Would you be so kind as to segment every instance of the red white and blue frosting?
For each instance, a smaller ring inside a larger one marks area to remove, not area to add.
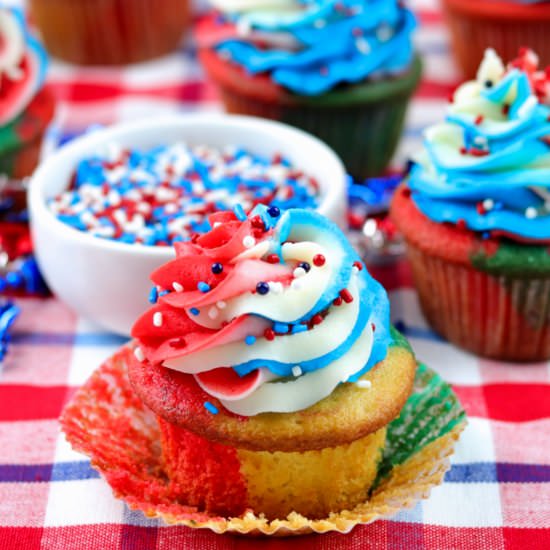
[[[386,356],[389,341],[389,304],[385,291],[367,272],[357,254],[338,227],[314,211],[294,209],[281,213],[277,208],[260,205],[244,220],[232,212],[215,213],[210,218],[213,230],[189,242],[176,244],[177,257],[152,273],[154,306],[136,322],[132,334],[137,340],[136,357],[194,376],[201,387],[231,412],[247,416],[265,412],[290,412],[307,408],[330,394],[342,382],[354,382]]]
[[[425,134],[424,150],[417,155],[408,180],[413,200],[424,215],[437,222],[447,222],[480,232],[486,237],[502,235],[521,241],[550,242],[550,83],[548,72],[538,70],[538,57],[530,50],[522,50],[520,57],[505,67],[494,50],[487,50],[476,80],[462,84],[454,94],[445,122],[428,128]]]
[[[46,76],[47,62],[47,56],[43,47],[28,31],[23,12],[19,9],[0,4],[0,127],[8,124],[21,115],[43,85]]]

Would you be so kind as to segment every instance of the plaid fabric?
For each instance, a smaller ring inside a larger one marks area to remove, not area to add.
[[[210,548],[235,549],[269,548],[380,549],[541,549],[550,547],[550,364],[506,365],[473,357],[440,340],[427,326],[421,314],[406,264],[378,272],[390,291],[393,318],[413,344],[419,358],[451,381],[469,416],[469,424],[458,445],[444,484],[433,491],[429,499],[391,519],[356,528],[350,535],[309,536],[295,540],[261,540],[218,535],[181,527],[168,527],[133,512],[113,497],[109,488],[84,457],[72,451],[59,431],[57,419],[64,404],[97,366],[123,342],[121,338],[101,331],[78,318],[56,299],[21,299],[22,315],[15,324],[11,348],[0,375],[0,550],[60,549],[67,550]],[[108,123],[137,117],[202,109],[219,109],[213,89],[205,83],[190,46],[170,57],[131,69],[89,70],[53,64],[50,83],[62,100],[57,123],[47,137],[50,150],[94,122]],[[442,118],[448,94],[457,83],[457,74],[449,56],[445,28],[433,0],[416,1],[422,24],[416,38],[425,60],[425,78],[411,108],[403,141],[396,158],[398,163],[419,145],[421,128]]]

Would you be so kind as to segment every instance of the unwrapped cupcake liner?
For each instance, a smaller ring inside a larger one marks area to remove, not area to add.
[[[528,47],[539,55],[542,67],[550,63],[550,40],[548,40],[548,32],[550,25],[550,9],[546,6],[527,4],[516,2],[492,2],[485,0],[479,3],[472,0],[443,0],[443,6],[451,37],[452,48],[464,76],[469,79],[475,77],[486,48],[494,48],[504,61],[514,59],[521,47]]]
[[[89,65],[116,65],[144,61],[176,50],[182,39],[183,33],[190,21],[190,0],[88,0],[84,1],[66,0],[30,0],[29,5],[33,20],[40,30],[42,38],[49,52],[54,56],[73,63]]]
[[[270,521],[251,510],[238,517],[222,517],[206,513],[178,501],[164,470],[161,455],[159,428],[154,413],[143,404],[132,390],[126,371],[132,348],[125,346],[104,363],[75,395],[63,414],[60,422],[68,440],[75,449],[88,455],[93,465],[110,485],[115,495],[125,501],[131,509],[141,510],[147,517],[159,517],[169,524],[185,525],[194,528],[206,528],[218,533],[258,534],[283,536],[334,531],[346,533],[359,524],[366,524],[392,515],[402,509],[411,507],[420,499],[427,498],[431,489],[441,483],[456,441],[465,425],[465,413],[449,385],[427,367],[419,364],[413,391],[400,416],[389,424],[385,451],[370,499],[350,510],[333,513],[323,519],[311,519],[292,512],[288,517]]]
[[[550,277],[525,278],[503,275],[497,276],[425,253],[419,248],[408,242],[408,256],[410,260],[422,310],[431,326],[449,341],[478,355],[496,359],[514,361],[542,361],[550,358]]]

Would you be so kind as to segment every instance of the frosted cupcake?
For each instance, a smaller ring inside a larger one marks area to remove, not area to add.
[[[476,79],[459,87],[455,93],[445,122],[426,129],[424,150],[420,152],[405,184],[397,194],[391,209],[395,222],[404,233],[423,310],[433,327],[449,340],[478,354],[501,359],[526,361],[550,359],[550,153],[549,144],[550,128],[549,85],[546,72],[538,69],[538,57],[531,51],[525,51],[506,67],[493,50],[487,50]]]
[[[357,178],[378,174],[384,170],[392,156],[401,133],[407,104],[420,78],[420,63],[413,50],[410,36],[416,24],[413,14],[395,0],[309,0],[302,2],[295,0],[276,5],[265,1],[249,2],[216,0],[215,5],[219,10],[204,21],[198,28],[200,57],[208,74],[217,85],[228,111],[276,119],[299,127],[322,138],[341,156],[349,172]]]
[[[389,301],[381,286],[372,279],[340,230],[317,213],[297,209],[281,214],[277,209],[258,206],[250,217],[226,211],[211,216],[212,230],[191,242],[176,244],[177,257],[151,275],[160,300],[134,325],[135,349],[129,368],[130,381],[139,398],[156,414],[160,426],[163,461],[177,499],[209,513],[240,517],[248,508],[271,519],[285,517],[292,511],[314,519],[364,503],[376,478],[385,443],[387,424],[398,416],[411,391],[417,365],[407,342],[389,327]]]

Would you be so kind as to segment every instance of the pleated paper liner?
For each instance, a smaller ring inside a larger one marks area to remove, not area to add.
[[[366,524],[381,518],[386,518],[428,496],[431,489],[441,483],[456,441],[465,425],[465,413],[450,386],[425,365],[419,365],[412,394],[399,417],[389,425],[386,448],[371,498],[353,509],[331,514],[328,518],[315,520],[293,513],[286,518],[269,521],[249,511],[239,518],[221,517],[202,512],[177,500],[162,466],[159,431],[154,414],[144,406],[134,393],[127,378],[126,359],[131,350],[125,346],[104,363],[77,393],[62,415],[61,423],[68,440],[76,450],[88,454],[93,465],[109,483],[115,495],[124,500],[131,509],[139,510],[149,517],[159,517],[169,524],[185,525],[194,528],[206,528],[218,533],[231,533],[286,536],[335,531],[345,534],[358,524]]]

